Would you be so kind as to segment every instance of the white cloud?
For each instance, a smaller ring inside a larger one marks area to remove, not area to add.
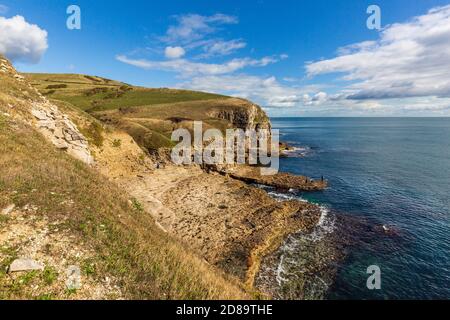
[[[176,59],[180,58],[185,55],[185,50],[181,47],[175,47],[168,46],[165,50],[165,54],[166,58],[172,59]]]
[[[293,107],[298,105],[302,100],[302,95],[316,89],[311,87],[297,88],[281,85],[275,77],[262,77],[243,74],[237,75],[224,75],[220,76],[216,75],[195,77],[185,82],[179,84],[178,87],[189,89],[227,94],[231,96],[236,96],[250,99],[265,106],[278,107]]]
[[[48,48],[47,39],[47,32],[36,25],[28,23],[22,16],[14,16],[16,17],[8,18],[0,17],[0,53],[4,55],[13,61],[18,61],[32,63],[37,63]]]
[[[6,14],[8,12],[9,8],[5,5],[0,4],[0,14]]]
[[[229,41],[217,40],[210,41],[203,46],[203,50],[206,52],[200,57],[222,56],[231,54],[235,52],[240,49],[245,48],[247,44],[243,41],[238,39],[234,39]]]
[[[132,59],[122,55],[115,57],[118,61],[144,69],[169,71],[178,73],[182,77],[186,77],[198,75],[211,75],[228,74],[247,67],[262,67],[278,61],[276,57],[265,57],[261,59],[242,58],[230,60],[221,64],[193,62],[185,59],[178,59],[163,61],[155,61],[143,59]]]
[[[327,101],[328,99],[328,95],[324,92],[319,92],[311,96],[308,94],[303,95],[303,104],[307,106],[316,105],[314,106],[320,105]]]
[[[218,13],[211,16],[204,16],[196,14],[176,15],[177,24],[169,27],[164,37],[161,37],[161,40],[171,43],[176,42],[187,43],[204,38],[205,35],[215,32],[220,25],[230,24],[234,24],[238,23],[238,19],[236,17]]]
[[[346,96],[350,99],[385,99],[434,96],[441,97],[450,97],[450,5],[430,10],[427,14],[416,17],[405,23],[399,23],[387,26],[381,33],[379,40],[362,42],[340,49],[336,58],[310,63],[306,67],[309,76],[331,73],[343,73],[342,80],[353,81],[346,88]]]
[[[197,59],[229,55],[247,46],[246,42],[240,39],[226,40],[212,36],[213,34],[219,32],[222,25],[238,24],[237,17],[219,13],[211,16],[205,16],[197,14],[176,15],[177,24],[169,26],[165,35],[161,37],[156,38],[163,43],[172,45],[181,46],[187,51],[197,49],[203,52],[197,55]]]

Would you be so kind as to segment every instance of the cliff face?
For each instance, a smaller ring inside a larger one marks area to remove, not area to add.
[[[222,107],[217,109],[210,112],[210,116],[214,118],[222,119],[228,121],[235,127],[240,128],[246,130],[253,130],[266,129],[271,130],[271,125],[270,121],[268,117],[261,107],[246,100],[240,99],[230,99],[226,102],[228,103],[228,107]]]

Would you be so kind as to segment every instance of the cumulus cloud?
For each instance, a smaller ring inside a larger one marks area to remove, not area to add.
[[[294,107],[303,102],[303,94],[314,92],[318,88],[306,86],[302,88],[296,88],[283,85],[273,76],[264,77],[242,74],[234,75],[218,75],[195,77],[177,85],[179,87],[189,89],[212,92],[227,94],[231,96],[236,96],[250,99],[265,106],[280,108],[287,107]]]
[[[345,88],[347,98],[356,100],[375,99],[386,99],[435,96],[440,97],[450,97],[450,5],[431,9],[427,14],[416,17],[405,23],[398,23],[387,26],[380,34],[380,38],[376,41],[366,41],[342,48],[338,52],[338,56],[331,59],[314,62],[306,65],[307,75],[312,76],[333,73],[343,73],[342,80],[353,82]]]
[[[123,55],[119,55],[115,58],[121,62],[141,68],[145,69],[170,71],[175,72],[182,77],[186,77],[200,75],[211,75],[228,74],[247,67],[262,67],[278,61],[276,57],[265,57],[260,59],[242,58],[238,58],[230,60],[221,64],[194,62],[184,59],[178,59],[163,61],[155,61],[143,59],[133,59]]]
[[[22,16],[17,16],[10,18],[0,17],[0,53],[4,55],[13,61],[18,61],[30,63],[37,63],[48,48],[47,39],[47,32],[36,25],[28,23]]]
[[[172,59],[176,59],[180,58],[185,55],[185,50],[181,47],[175,47],[168,46],[165,50],[165,54],[166,58]]]

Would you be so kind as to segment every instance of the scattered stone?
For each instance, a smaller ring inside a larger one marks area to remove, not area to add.
[[[36,125],[42,134],[49,140],[59,149],[64,150],[72,156],[88,164],[92,164],[94,161],[89,149],[89,145],[87,140],[79,131],[75,124],[55,106],[51,104],[48,100],[43,97],[43,102],[33,102],[31,112],[37,121]]]
[[[19,272],[23,271],[44,270],[44,265],[34,260],[30,259],[17,259],[13,261],[8,270],[8,272]]]
[[[12,204],[8,206],[1,211],[2,216],[3,215],[7,215],[10,214],[15,207],[15,204]]]
[[[37,211],[38,209],[38,207],[34,205],[28,204],[27,204],[23,207],[23,211],[27,211],[28,212],[33,211]]]
[[[46,121],[48,118],[47,114],[42,110],[34,109],[32,109],[31,112],[35,117],[35,118],[39,120]]]

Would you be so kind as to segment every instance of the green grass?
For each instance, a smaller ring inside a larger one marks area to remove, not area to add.
[[[54,281],[58,278],[58,273],[53,267],[49,267],[47,266],[42,273],[42,278],[45,284],[48,285],[52,285]]]
[[[116,148],[120,148],[122,143],[120,139],[115,139],[112,143],[112,147]]]
[[[223,98],[224,96],[215,94],[186,90],[178,90],[161,88],[157,89],[152,89],[137,87],[133,87],[123,83],[102,78],[82,75],[64,74],[24,74],[32,83],[36,87],[43,93],[48,93],[51,98],[67,102],[83,110],[92,112],[110,110],[127,107],[181,102],[186,101],[205,100],[219,98]]]
[[[144,209],[142,205],[137,199],[133,198],[131,201],[133,206],[137,211],[142,212],[144,211]]]
[[[92,276],[96,275],[96,268],[95,261],[92,259],[88,259],[84,261],[83,260],[81,267],[81,269],[84,275],[88,276]]]

